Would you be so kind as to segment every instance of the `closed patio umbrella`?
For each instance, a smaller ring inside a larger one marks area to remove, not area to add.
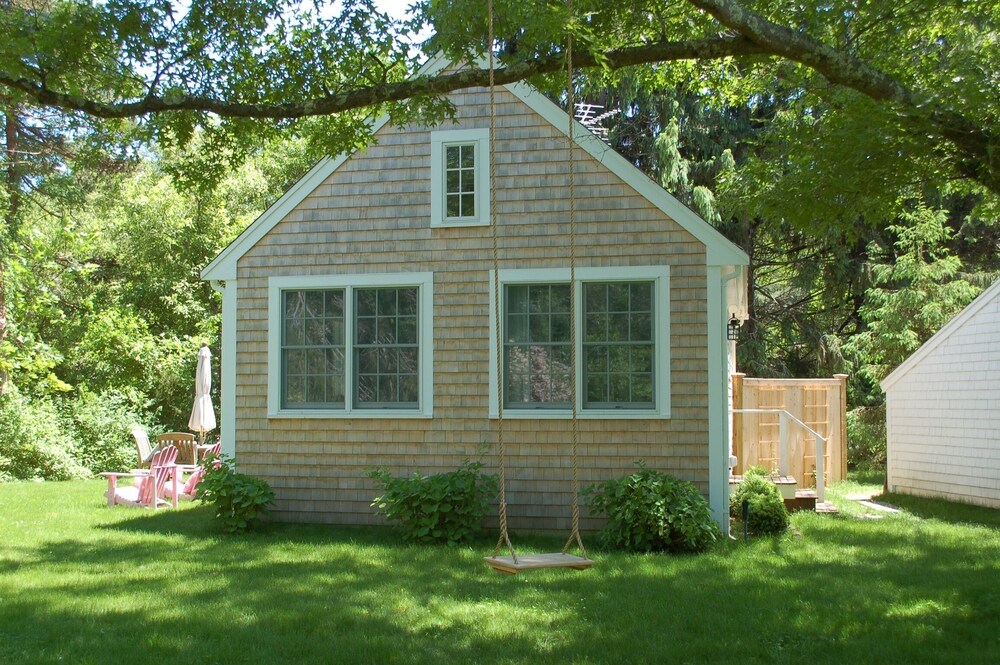
[[[211,353],[206,343],[199,349],[196,374],[195,397],[193,407],[188,425],[191,430],[199,434],[199,443],[204,444],[206,433],[216,428],[217,424],[210,393],[211,385]]]

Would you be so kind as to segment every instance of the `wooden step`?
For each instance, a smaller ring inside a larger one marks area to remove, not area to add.
[[[793,498],[797,483],[796,479],[791,476],[765,476],[766,479],[772,482],[778,487],[783,499],[786,500]],[[743,476],[738,475],[730,477],[730,486],[733,487],[739,484],[742,480]]]
[[[839,512],[832,502],[817,502],[815,506],[815,510],[817,513],[832,514],[836,514]]]
[[[803,510],[807,510],[811,511],[816,509],[817,501],[817,495],[815,491],[811,489],[800,489],[795,491],[794,498],[785,498],[784,501],[786,508],[789,512],[793,512]]]

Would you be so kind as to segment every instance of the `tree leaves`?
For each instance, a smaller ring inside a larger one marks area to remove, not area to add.
[[[866,301],[859,311],[868,327],[849,342],[847,351],[860,359],[860,373],[874,382],[884,378],[955,314],[967,305],[980,290],[958,276],[962,262],[946,248],[952,234],[945,224],[945,211],[931,209],[919,200],[900,215],[900,223],[890,227],[896,239],[892,248],[885,248],[882,261],[871,265],[873,286],[866,291]]]

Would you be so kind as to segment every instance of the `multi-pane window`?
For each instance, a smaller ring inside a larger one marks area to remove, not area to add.
[[[656,296],[656,278],[629,281],[604,281],[584,279],[577,282],[575,291],[568,283],[506,283],[503,288],[502,353],[504,407],[515,410],[569,410],[573,396],[573,380],[578,382],[578,403],[584,411],[600,412],[610,410],[663,410],[657,394],[665,385],[658,386],[656,338],[666,329],[662,321],[657,325]],[[573,370],[571,300],[577,297],[578,371],[575,378]]]
[[[490,191],[489,156],[490,152],[489,129],[446,129],[431,131],[430,178],[430,227],[443,227],[488,225],[490,221]]]
[[[355,289],[356,303],[356,323],[355,330],[356,402],[359,407],[377,407],[389,405],[397,407],[416,406],[418,401],[418,289],[414,288],[391,288]]]
[[[447,218],[468,218],[476,216],[476,146],[473,142],[468,144],[448,145],[444,146],[445,170],[445,209]]]
[[[280,380],[280,409],[350,411],[360,409],[417,409],[421,407],[421,375],[422,367],[420,338],[421,291],[419,286],[364,287],[348,286],[333,288],[280,289],[280,365],[277,369]]]
[[[283,408],[321,407],[334,408],[343,407],[345,396],[345,347],[344,290],[300,290],[283,292],[282,364]]]
[[[504,344],[505,390],[506,406],[513,408],[567,407],[572,396],[570,290],[569,284],[519,284],[506,286]]]
[[[654,408],[654,346],[652,282],[584,283],[583,377],[584,395],[583,408]]]

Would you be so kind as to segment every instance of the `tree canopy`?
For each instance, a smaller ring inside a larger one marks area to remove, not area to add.
[[[441,115],[441,93],[488,82],[488,72],[478,68],[426,78],[409,78],[407,35],[426,21],[436,30],[427,48],[472,58],[485,52],[487,23],[482,0],[422,0],[415,3],[415,20],[402,24],[376,11],[373,0],[345,0],[335,3],[276,0],[173,3],[166,0],[114,0],[102,2],[28,0],[7,3],[0,16],[0,32],[10,36],[0,44],[0,86],[11,96],[66,112],[104,119],[136,118],[157,139],[186,140],[196,126],[232,143],[313,117],[325,117],[325,136],[332,151],[349,148],[368,138],[360,109],[387,111],[399,118]],[[768,94],[759,84],[770,81],[774,72],[805,91],[848,89],[883,109],[875,121],[890,122],[935,153],[951,172],[1000,194],[1000,131],[996,125],[1000,98],[1000,51],[997,47],[1000,7],[990,0],[910,0],[894,3],[842,0],[790,3],[759,0],[690,0],[686,2],[579,0],[569,9],[564,2],[495,0],[495,11],[500,62],[495,81],[505,83],[555,71],[563,67],[565,35],[574,34],[577,66],[614,70],[634,64],[686,63],[660,74],[675,77],[678,72],[725,95]]]

